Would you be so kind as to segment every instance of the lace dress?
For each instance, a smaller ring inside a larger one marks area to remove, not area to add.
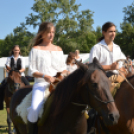
[[[47,75],[52,76],[54,76],[58,73],[56,72],[61,72],[67,68],[65,63],[64,54],[63,56],[63,51],[48,51],[31,48],[33,49],[30,51],[29,58],[29,75],[32,76],[34,72],[40,72]],[[45,82],[44,78],[35,78],[35,82]]]

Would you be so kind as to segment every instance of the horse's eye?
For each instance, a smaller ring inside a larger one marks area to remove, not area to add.
[[[95,88],[99,87],[98,86],[98,84],[96,83],[92,83],[92,86]]]

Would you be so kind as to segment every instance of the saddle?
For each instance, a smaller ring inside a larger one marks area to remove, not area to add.
[[[55,81],[52,83],[50,83],[49,91],[51,92],[54,91],[58,83],[64,79],[68,74],[67,72],[64,73],[58,72],[56,76],[53,77],[56,77]]]
[[[44,123],[49,113],[50,108],[52,101],[53,97],[51,96],[54,96],[50,94],[51,92],[55,90],[56,86],[66,75],[66,73],[64,74],[60,73],[56,73],[58,74],[54,77],[56,77],[56,81],[55,82],[50,84],[50,88],[49,86],[45,91],[45,94],[43,104],[44,107],[42,108],[41,109],[39,113],[39,118],[41,119],[42,116],[44,116],[44,119],[42,120],[40,120],[39,124],[42,124],[43,121]],[[21,118],[24,123],[27,124],[27,107],[28,109],[31,105],[32,97],[32,92],[31,92],[26,95],[26,96],[18,106],[17,105],[16,111]]]

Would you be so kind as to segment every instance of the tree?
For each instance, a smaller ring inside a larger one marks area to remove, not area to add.
[[[124,16],[124,23],[132,23],[130,24],[134,25],[134,1],[131,5],[123,8]]]
[[[134,1],[131,5],[123,8],[124,15],[124,19],[122,20],[125,20],[121,23],[120,27],[121,27],[122,32],[118,33],[116,39],[114,40],[118,43],[125,54],[126,55],[131,55],[131,58],[134,58],[134,37],[133,39],[134,35]]]
[[[75,4],[75,0],[52,0],[48,1],[44,0],[35,0],[35,2],[32,8],[32,10],[36,13],[35,16],[32,12],[27,18],[26,16],[26,25],[31,25],[35,28],[37,26],[41,23],[45,21],[53,22],[56,27],[56,33],[54,43],[60,45],[63,49],[64,47],[64,52],[68,53],[70,51],[75,49],[69,49],[69,47],[72,48],[77,48],[78,46],[77,38],[81,38],[82,34],[88,34],[93,28],[92,29],[93,20],[92,18],[93,14],[94,13],[89,10],[82,11],[80,12],[78,11],[80,4]],[[64,45],[68,43],[71,43],[71,47],[70,45]],[[84,39],[83,37],[83,41],[85,40],[86,43],[86,38]],[[81,34],[76,34],[79,32]],[[79,37],[77,36],[76,38],[76,35],[79,35]],[[88,48],[88,45],[87,47],[84,48]],[[81,47],[80,47],[81,49],[83,48]]]

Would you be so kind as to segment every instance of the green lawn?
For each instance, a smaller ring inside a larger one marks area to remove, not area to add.
[[[6,110],[4,107],[4,110],[0,110],[0,134],[8,134],[7,131],[7,124],[6,117],[7,119]]]

